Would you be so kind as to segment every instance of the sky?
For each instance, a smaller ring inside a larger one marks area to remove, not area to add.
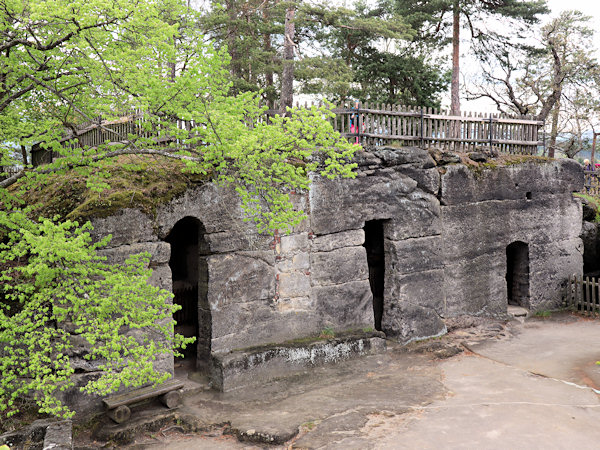
[[[578,10],[591,17],[590,24],[591,28],[596,30],[594,38],[596,54],[600,60],[600,0],[546,0],[551,11],[550,15],[542,19],[543,22],[547,22],[552,18],[556,17],[562,12],[568,10]],[[474,111],[488,113],[496,112],[496,106],[489,100],[464,101],[464,98],[461,102],[461,109],[467,111]],[[461,59],[461,72],[468,77],[469,56],[463,53]],[[449,92],[443,96],[442,103],[443,106],[449,106]],[[461,39],[461,46],[466,47],[468,44]],[[474,62],[471,67],[475,69],[479,66]],[[461,76],[461,82],[463,81]]]
[[[546,0],[552,12],[552,16],[555,16],[559,13],[566,10],[578,10],[592,17],[592,25],[598,31],[596,38],[597,47],[600,48],[600,2],[597,0]]]

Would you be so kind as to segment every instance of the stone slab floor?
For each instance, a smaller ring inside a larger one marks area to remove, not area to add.
[[[230,424],[213,428],[202,435],[177,433],[167,427],[162,431],[140,436],[129,448],[162,449],[322,448],[327,449],[576,449],[600,448],[600,398],[593,388],[600,386],[600,367],[594,364],[600,357],[600,322],[560,314],[550,319],[530,319],[521,324],[515,321],[504,328],[494,324],[456,330],[443,338],[413,345],[408,348],[392,347],[386,354],[367,357],[332,367],[322,368],[285,382],[278,382],[250,391],[222,394],[203,392],[188,396],[182,413],[194,415],[202,424]],[[222,430],[240,436],[245,442],[222,434]],[[450,357],[458,346],[469,350]],[[283,442],[278,445],[265,445],[270,439]]]

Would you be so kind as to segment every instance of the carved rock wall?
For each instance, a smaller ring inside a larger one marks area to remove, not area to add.
[[[123,210],[119,215],[94,221],[96,235],[113,234],[112,248],[104,251],[114,261],[141,250],[152,253],[153,283],[170,290],[169,245],[163,241],[178,221],[189,216],[199,219],[206,229],[205,239],[210,245],[208,301],[212,316],[212,353],[221,353],[313,335],[328,327],[338,330],[374,328],[374,318],[364,230],[365,221],[382,220],[385,266],[382,329],[388,336],[403,342],[445,333],[444,318],[464,314],[500,316],[507,313],[507,245],[519,240],[529,245],[530,291],[529,307],[535,311],[559,304],[562,282],[571,273],[582,273],[581,204],[570,195],[584,183],[580,166],[572,161],[530,162],[495,168],[474,170],[462,164],[439,166],[427,151],[409,148],[397,149],[383,148],[357,155],[358,169],[356,179],[331,180],[315,177],[310,193],[296,194],[294,200],[308,212],[308,218],[289,235],[259,235],[250,223],[244,222],[237,198],[232,191],[209,184],[191,190],[158,210],[154,219],[133,210]]]

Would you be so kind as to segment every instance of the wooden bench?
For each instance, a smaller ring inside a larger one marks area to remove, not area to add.
[[[183,382],[175,380],[170,380],[156,387],[150,386],[138,389],[125,393],[116,395],[103,399],[103,403],[108,410],[107,414],[115,423],[122,423],[128,420],[131,414],[131,409],[127,406],[144,400],[160,396],[160,400],[167,408],[171,409],[177,407],[181,401],[181,395],[179,391],[183,386]]]

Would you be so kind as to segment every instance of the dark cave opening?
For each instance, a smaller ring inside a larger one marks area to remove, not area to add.
[[[506,251],[507,272],[506,275],[508,304],[529,308],[529,301],[530,297],[529,290],[529,275],[530,271],[529,264],[529,249],[528,244],[520,241],[516,241],[507,246]]]
[[[364,230],[365,232],[365,241],[364,246],[366,250],[369,273],[369,281],[373,298],[373,306],[375,329],[381,332],[382,326],[384,295],[385,264],[384,245],[383,220],[373,220],[365,222]]]
[[[205,228],[200,221],[192,217],[185,217],[176,223],[166,239],[171,246],[171,254],[169,262],[172,274],[174,302],[183,308],[173,314],[176,322],[175,331],[187,337],[196,337],[196,343],[188,346],[183,352],[185,360],[196,359],[196,368],[201,369],[207,368],[211,353],[212,321],[210,308],[208,302],[208,266],[209,246],[205,238]]]

